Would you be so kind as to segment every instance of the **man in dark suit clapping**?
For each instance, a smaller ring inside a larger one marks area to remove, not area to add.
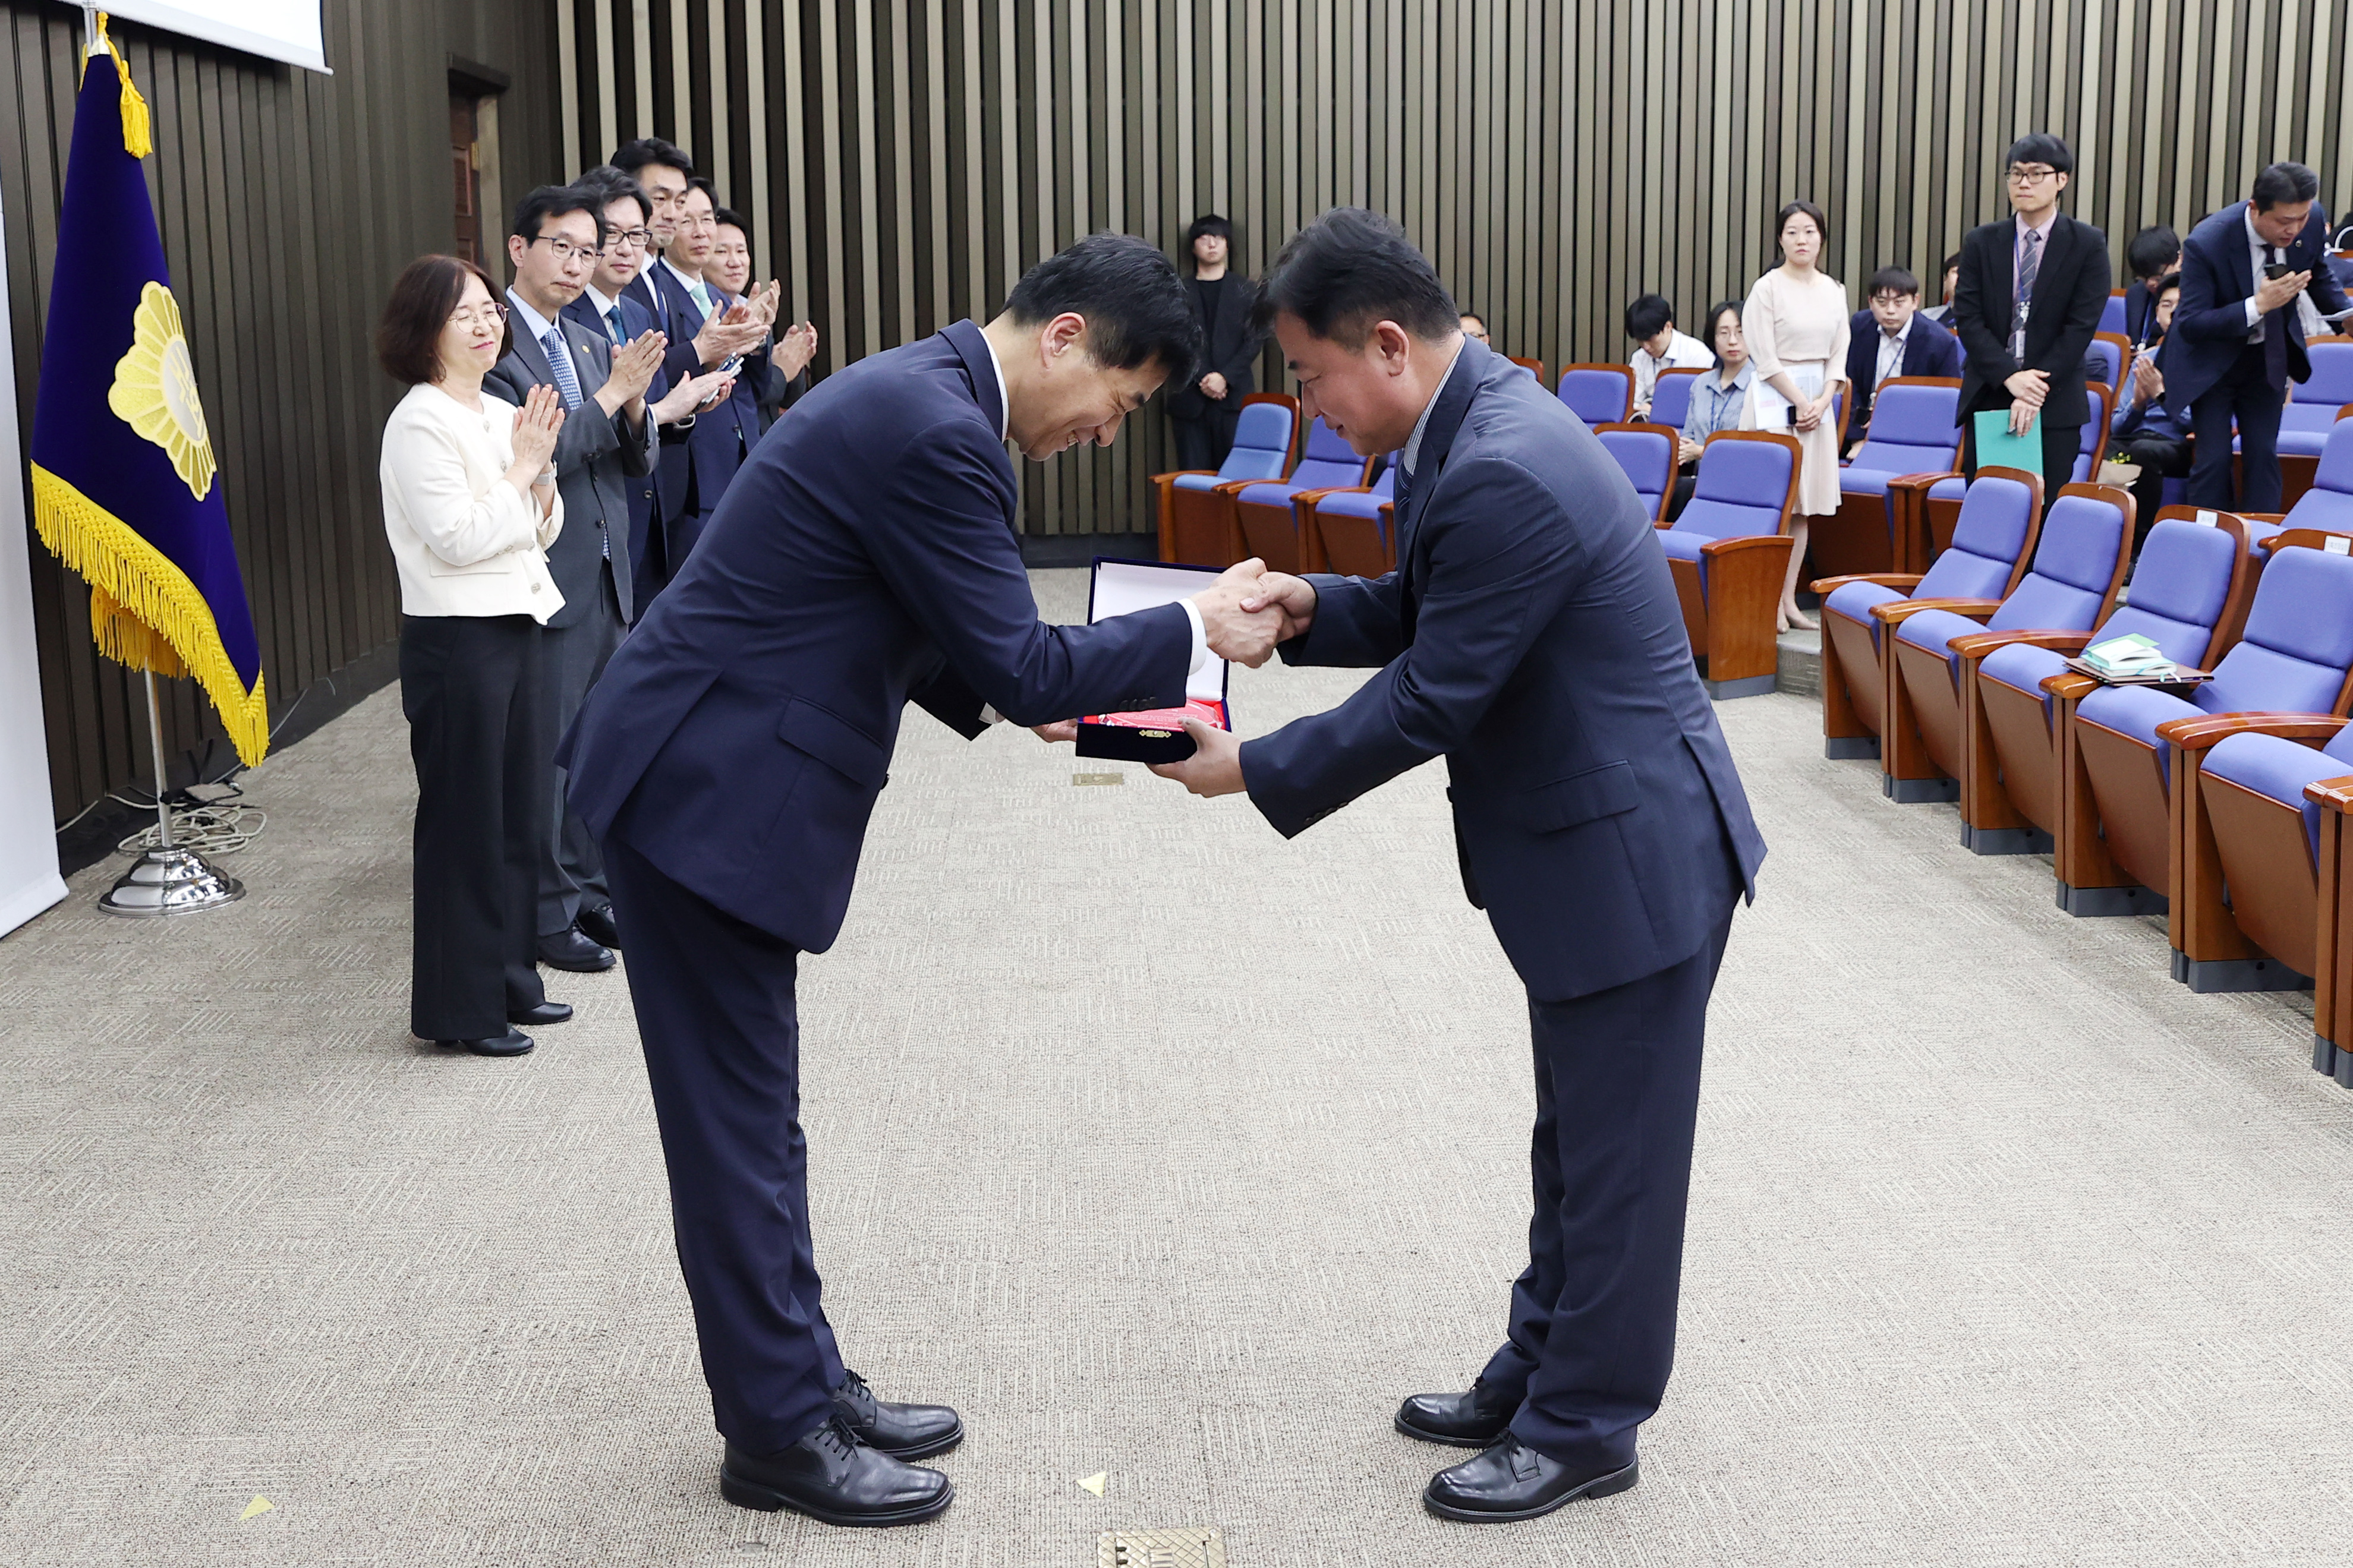
[[[1423,1496],[1432,1512],[1473,1521],[1519,1521],[1635,1485],[1637,1429],[1661,1405],[1672,1361],[1705,1013],[1735,908],[1765,853],[1736,771],[1693,664],[1672,581],[1641,500],[1600,442],[1531,376],[1461,332],[1456,307],[1427,260],[1389,220],[1361,209],[1335,209],[1291,240],[1269,275],[1261,308],[1300,384],[1303,408],[1364,455],[1397,451],[1398,570],[1379,578],[1267,576],[1262,599],[1282,610],[1285,663],[1378,668],[1342,706],[1249,742],[1188,723],[1199,749],[1190,761],[1155,768],[1204,796],[1244,791],[1276,831],[1292,837],[1388,780],[1443,754],[1466,894],[1483,910],[1527,991],[1536,1066],[1530,1261],[1512,1289],[1507,1337],[1470,1390],[1410,1397],[1395,1418],[1406,1436],[1484,1452],[1434,1476]]]
[[[661,335],[649,331],[616,349],[606,337],[564,317],[582,290],[601,250],[601,216],[595,195],[577,187],[541,186],[520,203],[507,247],[515,279],[506,296],[512,347],[485,378],[484,390],[520,406],[533,386],[554,386],[568,412],[554,458],[565,526],[547,552],[549,572],[565,603],[547,622],[543,643],[550,736],[562,733],[620,638],[632,613],[628,531],[629,481],[652,470],[658,430],[644,396],[665,351]],[[539,872],[538,957],[543,963],[579,973],[610,969],[612,952],[578,929],[580,912],[609,904],[596,844],[563,807],[561,771]]]
[[[604,845],[672,1193],[676,1238],[724,1451],[723,1494],[750,1509],[790,1508],[839,1524],[897,1525],[936,1515],[954,1495],[944,1475],[906,1462],[955,1446],[964,1430],[952,1408],[885,1403],[843,1365],[812,1257],[798,1099],[797,962],[831,946],[843,921],[861,844],[910,700],[969,738],[1001,718],[1041,727],[1086,713],[1182,705],[1187,677],[1214,653],[1256,664],[1271,652],[1276,616],[1241,610],[1263,567],[1245,562],[1191,600],[1081,627],[1040,624],[1014,531],[1017,489],[1007,440],[1038,461],[1082,442],[1107,443],[1169,374],[1193,363],[1200,343],[1181,282],[1167,259],[1140,239],[1099,234],[1032,268],[986,328],[969,321],[832,374],[767,434],[728,490],[692,555],[612,660],[558,756],[571,768],[571,803]]]
[[[2327,226],[2315,172],[2297,163],[2276,163],[2256,176],[2249,201],[2232,205],[2198,224],[2183,247],[2180,295],[2169,333],[2165,371],[2167,401],[2178,419],[2189,422],[2194,437],[2188,500],[2195,506],[2264,513],[2278,510],[2284,494],[2276,446],[2287,382],[2309,379],[2310,364],[2295,300],[2306,292],[2325,316],[2353,309],[2327,265]],[[2235,419],[2243,476],[2239,496],[2232,497],[2232,427]]]
[[[2013,142],[2005,160],[2005,177],[2015,216],[1973,229],[1963,242],[1953,317],[1967,355],[1958,405],[1965,473],[1976,473],[1975,414],[2006,407],[2013,433],[2042,432],[2046,505],[2069,480],[2091,410],[2084,362],[2109,295],[2111,270],[2103,233],[2059,211],[2059,201],[2072,176],[2073,155],[2063,140],[2047,133],[2032,133]]]

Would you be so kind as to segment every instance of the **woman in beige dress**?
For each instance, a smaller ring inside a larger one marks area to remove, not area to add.
[[[1742,321],[1754,374],[1744,427],[1794,433],[1803,448],[1792,547],[1778,611],[1779,630],[1816,627],[1797,605],[1795,592],[1808,542],[1810,518],[1834,514],[1840,508],[1838,424],[1832,410],[1844,385],[1852,308],[1841,284],[1818,269],[1828,229],[1823,211],[1812,202],[1799,200],[1784,205],[1777,217],[1777,237],[1784,263],[1756,281],[1744,305]]]

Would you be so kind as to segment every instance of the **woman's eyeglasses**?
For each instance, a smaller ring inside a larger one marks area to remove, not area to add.
[[[503,325],[509,315],[508,307],[502,303],[492,301],[477,306],[463,308],[453,311],[450,318],[452,321],[470,327],[492,328]]]

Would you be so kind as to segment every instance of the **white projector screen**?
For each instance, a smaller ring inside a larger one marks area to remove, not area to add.
[[[321,0],[111,0],[104,7],[113,18],[147,25],[332,75],[324,60]]]

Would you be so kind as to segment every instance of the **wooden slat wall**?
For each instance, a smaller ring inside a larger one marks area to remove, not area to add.
[[[1667,293],[1688,328],[1770,263],[1769,216],[1791,195],[1822,202],[1833,221],[1830,265],[1855,295],[1877,266],[1899,262],[1930,280],[1967,228],[2002,212],[1999,157],[2022,130],[2058,131],[2080,160],[2070,210],[2108,231],[2121,277],[2123,243],[2146,222],[2190,223],[2243,191],[2262,163],[2294,156],[2319,169],[2333,213],[2353,199],[2353,116],[2345,112],[2352,0],[554,0],[574,47],[566,135],[576,166],[601,160],[619,139],[657,132],[682,142],[754,223],[761,277],[778,276],[822,332],[821,371],[993,308],[1023,266],[1090,229],[1122,228],[1173,248],[1196,213],[1217,209],[1236,222],[1238,260],[1255,275],[1297,225],[1331,205],[1360,201],[1398,216],[1508,351],[1560,362],[1623,357],[1622,307],[1649,289]],[[1026,469],[1025,526],[1040,533],[1145,528],[1146,476],[1169,462],[1157,406],[1113,447]]]
[[[307,688],[397,637],[397,588],[382,527],[375,460],[380,430],[398,391],[374,365],[370,334],[393,276],[416,254],[451,248],[454,204],[448,157],[448,70],[453,55],[513,75],[501,116],[501,187],[513,194],[561,163],[553,9],[478,5],[468,0],[326,0],[325,37],[332,78],[117,21],[113,30],[153,111],[155,153],[146,169],[215,442],[277,721]],[[50,0],[0,5],[0,59],[15,108],[0,120],[0,193],[5,193],[18,407],[27,449],[81,50],[79,14]],[[149,780],[142,690],[137,678],[98,658],[89,637],[87,590],[36,542],[33,586],[55,804],[60,822],[108,792]],[[165,743],[175,753],[204,746],[219,730],[190,681],[166,682]],[[234,760],[222,742],[209,752],[216,769]]]

